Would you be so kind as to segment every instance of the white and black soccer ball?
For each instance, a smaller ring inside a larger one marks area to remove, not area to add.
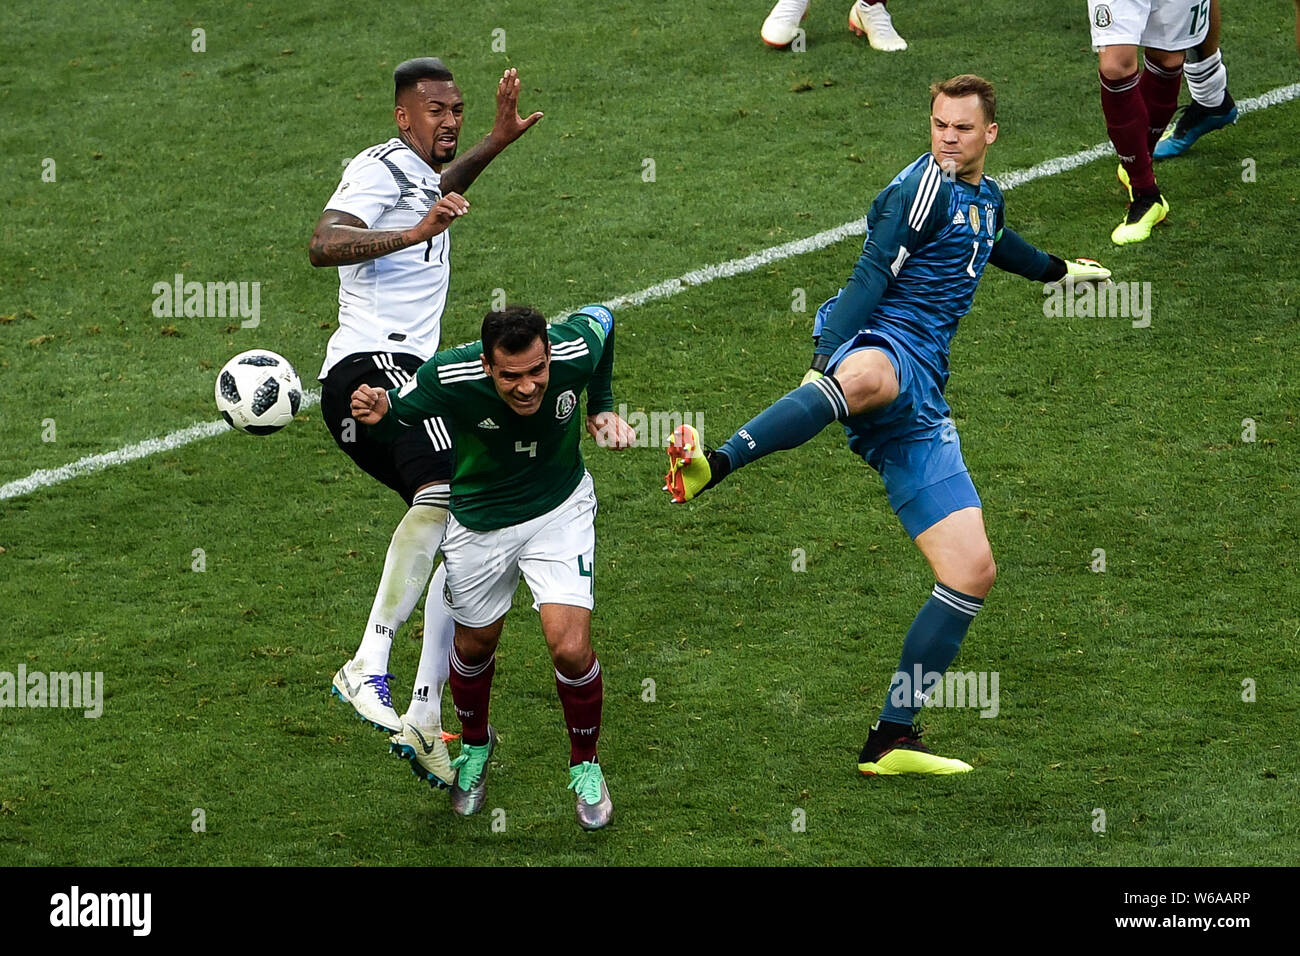
[[[262,435],[276,432],[292,421],[300,407],[302,399],[302,387],[297,373],[284,357],[270,350],[254,349],[240,353],[227,362],[218,375],[215,387],[216,404],[223,417],[232,427],[251,434]]]

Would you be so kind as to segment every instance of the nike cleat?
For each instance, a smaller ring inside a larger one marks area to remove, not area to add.
[[[1155,225],[1163,221],[1169,213],[1169,204],[1158,194],[1151,196],[1137,196],[1130,205],[1125,218],[1112,233],[1112,242],[1118,245],[1123,245],[1143,241],[1149,237]]]
[[[392,705],[388,682],[392,674],[363,674],[356,669],[354,660],[349,660],[334,676],[332,684],[332,694],[353,707],[359,718],[371,725],[390,734],[401,732],[402,722]]]
[[[608,824],[612,815],[612,804],[602,770],[597,762],[588,761],[569,768],[570,780],[567,788],[576,791],[576,816],[581,827],[588,831],[602,828]]]
[[[851,8],[848,19],[850,29],[854,34],[867,36],[871,47],[877,50],[889,52],[907,50],[907,43],[894,28],[891,17],[883,3],[866,4],[861,2],[855,2]]]
[[[942,775],[969,772],[974,768],[963,761],[936,755],[920,742],[921,730],[892,723],[886,731],[881,730],[883,722],[879,721],[872,729],[859,757],[858,770],[865,775],[934,774]]]
[[[454,776],[450,792],[451,805],[454,812],[462,816],[468,816],[478,812],[485,801],[487,764],[495,748],[498,738],[495,729],[489,724],[488,729],[489,741],[483,745],[473,745],[462,742],[460,755],[451,763]]]
[[[1194,101],[1182,108],[1176,124],[1164,133],[1153,151],[1153,159],[1165,159],[1185,154],[1201,136],[1235,123],[1239,114],[1237,107],[1229,94],[1225,91],[1224,102],[1218,110],[1210,110]]]
[[[426,781],[435,789],[448,789],[454,776],[446,744],[447,739],[455,739],[455,735],[444,734],[438,725],[422,728],[408,722],[404,714],[401,719],[402,730],[390,737],[390,752],[409,761],[412,772],[419,778]]]
[[[669,461],[669,469],[665,479],[664,490],[669,491],[673,503],[682,503],[697,496],[704,490],[716,484],[712,464],[717,454],[713,449],[704,449],[694,426],[680,425],[673,431],[667,450]]]
[[[761,37],[764,43],[777,48],[788,47],[798,35],[800,22],[807,17],[810,0],[778,0],[761,27]]]

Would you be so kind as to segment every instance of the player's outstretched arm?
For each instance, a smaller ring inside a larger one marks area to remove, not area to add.
[[[356,216],[335,209],[326,209],[318,221],[309,246],[309,258],[313,266],[343,266],[371,260],[428,240],[446,230],[454,220],[468,212],[469,203],[456,192],[448,192],[432,206],[420,223],[407,230],[371,230]]]
[[[534,112],[526,118],[518,116],[518,101],[521,85],[515,68],[507,69],[498,84],[496,117],[491,132],[468,152],[448,165],[441,173],[441,184],[444,191],[464,193],[492,160],[542,118],[543,112]]]
[[[1000,231],[989,261],[1000,269],[1038,282],[1055,283],[1068,279],[1077,282],[1105,282],[1112,274],[1093,259],[1076,259],[1069,262],[1040,250],[1019,236],[1014,230],[1005,227]]]

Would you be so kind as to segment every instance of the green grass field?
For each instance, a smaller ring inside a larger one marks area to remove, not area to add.
[[[601,497],[594,633],[607,687],[601,751],[617,813],[608,831],[585,835],[573,823],[565,737],[541,631],[522,587],[499,654],[492,716],[504,739],[491,768],[487,815],[460,820],[328,692],[331,675],[354,650],[402,504],[337,451],[313,407],[270,439],[226,434],[0,501],[0,671],[102,671],[107,691],[99,720],[72,710],[0,709],[0,865],[562,864],[1235,865],[1295,863],[1300,586],[1297,582],[1300,302],[1294,255],[1300,164],[1285,135],[1300,123],[1296,101],[1251,113],[1159,171],[1174,212],[1149,243],[1117,249],[1108,238],[1124,207],[1111,160],[1034,181],[1008,193],[1008,223],[1050,252],[1099,258],[1122,280],[1151,283],[1151,327],[1112,317],[1045,318],[1041,287],[991,269],[954,345],[950,397],[1001,572],[955,666],[1000,674],[1000,713],[935,708],[925,719],[940,750],[973,762],[976,772],[947,779],[860,779],[855,759],[932,577],[889,509],[879,480],[830,429],[804,448],[757,463],[690,507],[670,508],[659,490],[660,450],[585,451]],[[496,77],[514,65],[526,82],[520,108],[548,114],[471,189],[472,213],[453,227],[453,278],[443,341],[471,340],[496,288],[553,315],[855,220],[896,172],[926,149],[926,85],[957,72],[980,72],[999,85],[1001,133],[987,169],[994,176],[1082,150],[1106,138],[1083,5],[984,0],[978,20],[924,0],[890,5],[909,52],[880,55],[846,32],[838,5],[814,3],[806,54],[770,51],[757,38],[767,3],[510,3],[396,8],[381,18],[354,5],[119,4],[112,10],[61,1],[0,12],[0,170],[0,484],[211,419],[215,370],[238,350],[271,347],[313,380],[336,316],[336,274],[307,264],[307,238],[348,157],[392,135],[391,68],[410,55],[443,55],[468,100],[463,149],[490,126]],[[714,444],[797,383],[808,363],[812,310],[845,281],[861,241],[854,239],[621,311],[614,393],[631,410],[700,414]],[[1299,79],[1290,0],[1263,0],[1226,9],[1222,46],[1239,101]],[[261,283],[261,320],[154,317],[153,286],[185,279]],[[420,610],[394,645],[394,701],[409,700]]]

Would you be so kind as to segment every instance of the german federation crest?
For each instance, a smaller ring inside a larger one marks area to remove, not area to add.
[[[572,415],[577,405],[577,400],[575,394],[572,390],[566,390],[557,397],[556,404],[556,416],[557,420],[563,422],[568,420]]]

